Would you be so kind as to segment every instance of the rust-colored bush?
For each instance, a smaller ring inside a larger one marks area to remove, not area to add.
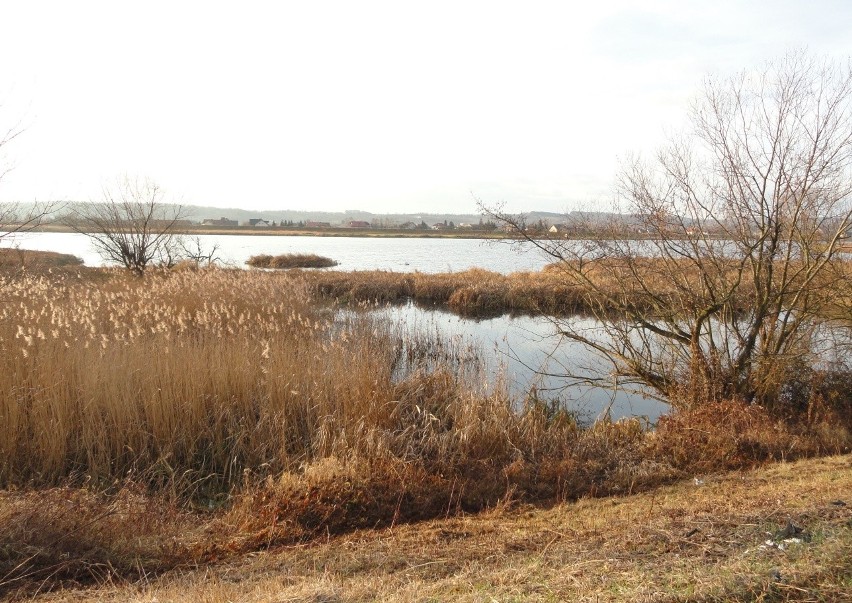
[[[828,421],[813,422],[809,424],[800,417],[794,421],[786,421],[772,415],[763,407],[735,401],[699,406],[661,418],[656,431],[648,436],[648,452],[650,457],[685,472],[702,473],[750,467],[771,460],[789,460],[819,454],[834,454],[847,452],[852,444],[852,435],[848,429]]]

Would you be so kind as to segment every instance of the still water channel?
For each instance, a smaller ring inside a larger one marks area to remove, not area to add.
[[[546,317],[506,316],[478,320],[463,318],[449,312],[423,308],[410,303],[402,306],[390,306],[372,311],[404,327],[410,334],[437,335],[436,340],[449,342],[450,353],[469,357],[476,356],[482,363],[483,388],[487,389],[504,380],[509,393],[519,406],[532,391],[538,399],[547,402],[557,401],[560,406],[569,410],[584,424],[608,414],[614,420],[624,417],[643,417],[653,424],[670,409],[668,405],[643,395],[609,387],[566,387],[565,374],[594,370],[606,375],[607,365],[580,344],[562,339],[558,334],[558,324]],[[597,326],[594,319],[571,318],[584,324],[578,326],[592,330]]]

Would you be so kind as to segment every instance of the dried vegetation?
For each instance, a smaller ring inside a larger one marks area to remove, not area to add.
[[[581,312],[587,307],[584,292],[579,288],[568,285],[556,275],[548,272],[525,272],[506,275],[480,269],[472,269],[461,272],[441,274],[403,273],[376,271],[305,273],[304,278],[315,295],[341,303],[372,302],[384,303],[411,300],[421,304],[444,306],[461,315],[479,317],[509,313],[530,314],[565,315]]]
[[[0,253],[0,269],[5,271],[14,270],[43,270],[49,268],[73,267],[83,265],[83,260],[73,255],[54,252],[26,250],[15,248],[1,248]]]
[[[482,391],[452,347],[408,337],[403,329],[359,313],[338,313],[311,300],[315,280],[291,274],[212,269],[153,272],[140,279],[119,271],[71,269],[8,274],[0,282],[5,297],[0,308],[0,487],[7,489],[0,502],[0,592],[25,593],[64,584],[138,577],[172,568],[218,560],[275,545],[303,542],[337,533],[460,514],[517,502],[562,501],[583,497],[638,492],[699,471],[746,467],[765,461],[849,450],[849,418],[815,397],[802,403],[808,420],[785,421],[741,404],[712,405],[701,413],[677,415],[650,433],[639,421],[601,422],[584,430],[569,415],[535,399],[516,404],[499,390]],[[448,288],[455,275],[434,279]],[[132,539],[125,538],[128,521],[135,526]]]

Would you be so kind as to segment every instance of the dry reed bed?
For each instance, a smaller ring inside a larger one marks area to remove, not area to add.
[[[340,432],[336,424],[354,426],[391,397],[395,352],[392,333],[366,318],[332,330],[330,316],[310,306],[300,284],[260,275],[219,271],[186,272],[146,276],[144,282],[118,274],[96,286],[72,275],[47,275],[1,283],[6,300],[0,309],[3,355],[3,383],[0,401],[0,480],[5,483],[52,482],[77,473],[110,479],[130,472],[147,473],[150,479],[170,482],[180,475],[229,485],[239,480],[245,467],[267,467],[270,473],[314,456],[329,454]]]
[[[40,270],[47,268],[81,266],[84,262],[78,257],[73,255],[54,252],[26,250],[15,248],[0,248],[0,269],[7,270],[21,269]]]
[[[447,358],[433,357],[439,347],[405,339],[401,330],[362,314],[335,323],[332,313],[312,305],[302,282],[276,274],[207,270],[152,274],[140,280],[115,272],[92,282],[81,273],[57,273],[3,280],[5,302],[0,308],[0,343],[3,347],[0,400],[0,485],[59,484],[70,478],[107,484],[127,476],[188,496],[222,496],[243,483],[288,472],[299,476],[301,468],[326,458],[346,459],[370,475],[399,476],[399,471],[449,484],[480,480],[481,485],[468,488],[458,503],[473,509],[506,492],[502,469],[518,461],[577,457],[579,431],[569,419],[557,421],[535,406],[519,414],[503,393],[481,393],[462,381],[458,368]],[[576,488],[554,484],[538,486],[544,495]],[[639,441],[639,429],[628,427],[629,439]]]

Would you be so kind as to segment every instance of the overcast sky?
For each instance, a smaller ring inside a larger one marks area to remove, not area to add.
[[[182,203],[253,209],[361,209],[376,212],[475,212],[475,196],[488,203],[506,202],[510,211],[607,208],[619,159],[631,152],[652,151],[668,132],[683,126],[688,105],[707,74],[722,75],[757,66],[792,49],[806,47],[814,54],[843,58],[852,55],[852,3],[845,0],[710,1],[474,2],[339,1],[259,2],[0,1],[0,131],[18,127],[24,131],[0,151],[9,171],[0,182],[0,200],[98,199],[103,184],[123,174],[151,177]]]

